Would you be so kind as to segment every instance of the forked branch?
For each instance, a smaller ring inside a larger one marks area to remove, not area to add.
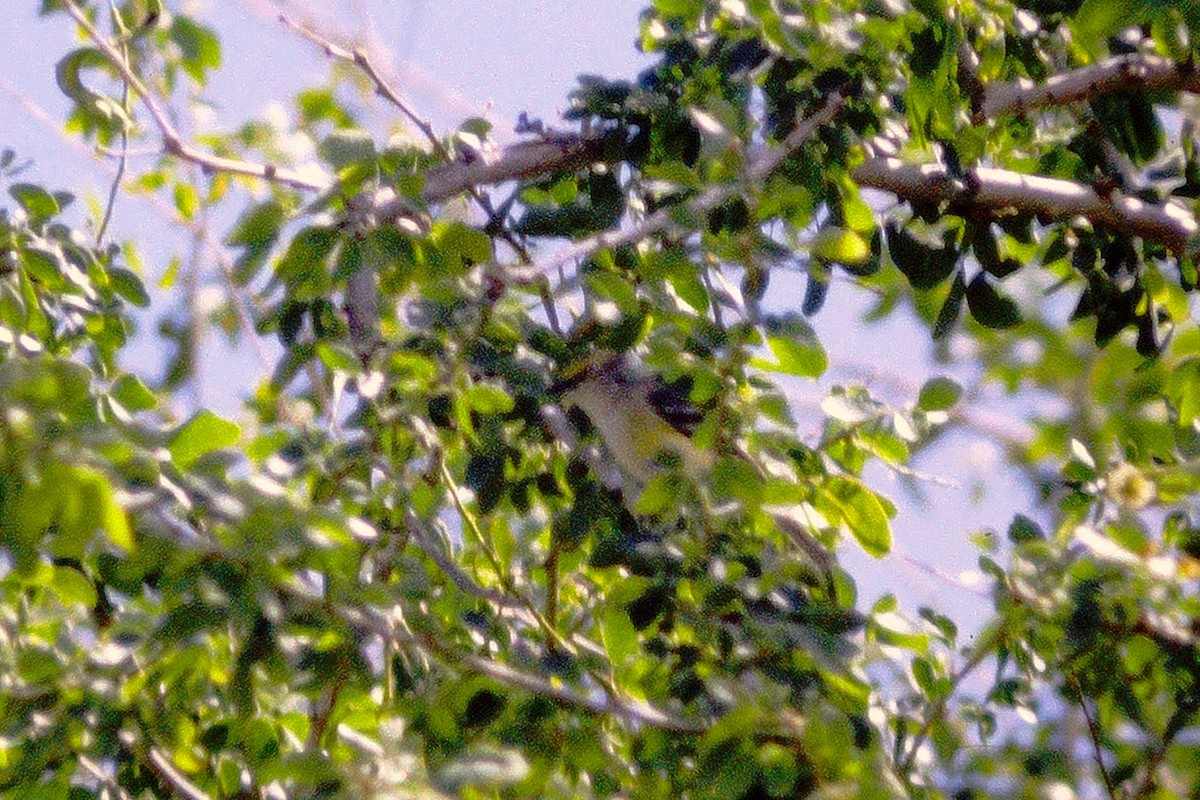
[[[118,72],[132,91],[145,106],[159,132],[165,152],[200,167],[207,172],[217,172],[258,178],[305,191],[319,191],[328,187],[329,179],[317,179],[278,165],[224,157],[199,149],[187,143],[153,93],[137,75],[119,49],[101,34],[74,0],[63,0],[67,11],[88,37]]]

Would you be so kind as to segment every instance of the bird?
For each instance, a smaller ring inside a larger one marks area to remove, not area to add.
[[[565,408],[574,407],[583,412],[596,430],[605,448],[622,472],[642,487],[661,474],[671,458],[678,459],[679,466],[698,484],[713,470],[718,456],[711,448],[701,447],[692,438],[704,415],[690,400],[687,380],[669,383],[657,375],[647,372],[627,354],[598,351],[550,386]],[[811,560],[828,575],[832,567],[831,555],[798,520],[783,511],[770,513],[777,526],[798,544]],[[748,462],[759,476],[764,472],[745,451],[736,450],[730,455]]]
[[[574,407],[583,412],[599,434],[606,449],[624,473],[643,486],[663,471],[666,460],[674,456],[684,471],[696,478],[713,469],[717,458],[712,450],[698,446],[692,438],[704,416],[688,397],[690,381],[668,383],[659,376],[642,371],[627,355],[600,351],[575,368],[574,372],[552,386],[552,392],[560,396],[564,407]]]

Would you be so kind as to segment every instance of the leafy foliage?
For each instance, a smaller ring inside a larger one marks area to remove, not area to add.
[[[6,796],[401,797],[1176,797],[1200,793],[1197,576],[1200,572],[1200,333],[1194,325],[1195,142],[1189,105],[1196,13],[1174,4],[1006,3],[654,0],[641,16],[641,47],[659,60],[633,82],[583,76],[565,117],[584,133],[562,133],[522,120],[549,161],[505,175],[515,186],[451,178],[498,161],[479,119],[440,139],[384,83],[365,55],[324,43],[429,136],[422,142],[372,131],[338,79],[298,94],[291,122],[263,121],[182,142],[159,101],[202,90],[224,59],[219,36],[199,18],[146,0],[96,6],[44,1],[42,13],[76,22],[88,40],[58,62],[70,130],[109,148],[161,136],[163,158],[116,188],[164,197],[199,243],[215,208],[238,216],[220,247],[222,302],[165,314],[157,331],[173,348],[159,382],[120,369],[134,306],[148,305],[135,245],[111,246],[66,212],[71,196],[22,180],[13,152],[0,157],[9,204],[0,215],[0,657],[0,788]],[[880,467],[913,479],[912,458],[966,425],[985,386],[1055,399],[1006,450],[1045,502],[1015,517],[1005,541],[980,535],[980,568],[994,615],[977,627],[948,607],[905,616],[891,594],[862,609],[855,578],[833,555],[843,542],[877,558],[891,551],[897,503],[873,488]],[[614,470],[588,421],[562,413],[553,385],[598,351],[627,353],[688,395],[711,471],[688,475],[670,458],[643,484]],[[874,293],[873,319],[908,310],[928,324],[949,372],[957,356],[980,385],[935,376],[892,403],[857,385],[834,386],[820,404],[819,433],[804,437],[781,385],[824,377],[831,358],[809,321],[845,283]],[[280,350],[238,422],[183,403],[210,326],[236,340],[272,337]],[[803,297],[780,297],[781,274],[798,268],[807,281]],[[1037,93],[1053,77],[1085,88],[1061,101]],[[170,292],[178,262],[159,281]]]

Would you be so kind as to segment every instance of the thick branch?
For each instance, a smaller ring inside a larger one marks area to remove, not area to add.
[[[937,164],[912,165],[893,158],[872,158],[854,170],[853,177],[861,186],[884,190],[905,201],[955,202],[983,211],[997,212],[1012,210],[1060,219],[1080,216],[1124,234],[1159,242],[1178,254],[1184,252],[1200,227],[1191,213],[1174,202],[1157,205],[1117,194],[1103,196],[1085,184],[991,168],[977,168],[971,172],[971,186],[953,177],[945,167]]]
[[[1097,64],[1063,73],[1037,85],[1026,79],[989,86],[985,91],[981,107],[985,116],[990,117],[1124,91],[1178,90],[1200,92],[1200,71],[1161,57],[1137,55],[1128,55],[1108,59]],[[604,150],[599,137],[556,136],[552,139],[519,143],[471,162],[455,162],[435,168],[429,172],[423,196],[430,203],[444,200],[472,186],[529,178],[602,158]],[[396,213],[399,209],[383,206],[380,211]]]
[[[520,142],[497,151],[480,153],[475,159],[455,161],[431,168],[426,174],[421,198],[430,204],[444,201],[475,187],[533,178],[555,171],[580,167],[598,161],[612,161],[614,133],[597,136],[554,135],[545,139]],[[408,199],[389,188],[382,188],[374,194],[373,213],[380,219],[394,219],[412,212]]]
[[[1059,219],[1082,216],[1120,232],[1160,242],[1176,252],[1184,252],[1198,228],[1195,218],[1178,204],[1156,205],[1118,195],[1103,196],[1083,184],[981,167],[972,173],[978,184],[968,187],[937,165],[909,165],[895,159],[874,158],[853,173],[861,185],[884,190],[906,200],[962,203],[988,211],[1011,209]],[[1200,93],[1200,70],[1157,56],[1135,54],[1117,57],[1052,77],[1038,86],[1025,79],[987,87],[981,106],[982,116],[991,117],[1123,91],[1180,90]],[[567,134],[523,142],[470,159],[446,163],[428,171],[421,199],[434,204],[479,186],[533,178],[550,172],[613,159],[612,134],[585,137]],[[187,144],[164,109],[114,45],[105,39],[74,2],[67,1],[66,9],[143,102],[158,129],[166,152],[211,171],[252,176],[304,190],[324,190],[325,182],[274,165],[220,157]],[[407,200],[391,189],[380,189],[371,203],[378,218],[393,219],[409,210]],[[747,172],[750,179],[761,178],[791,148],[786,141],[768,152]],[[645,232],[646,223],[636,231],[612,231],[587,245],[602,248]],[[362,64],[357,53],[339,51],[330,54]],[[652,228],[670,224],[666,216],[646,221]],[[574,246],[567,258],[579,257],[579,245]]]
[[[986,118],[994,118],[1003,114],[1074,102],[1099,96],[1128,91],[1184,91],[1200,93],[1200,72],[1192,65],[1152,55],[1131,54],[1109,58],[1096,64],[1052,76],[1040,85],[1026,79],[992,85],[986,89],[981,111]]]

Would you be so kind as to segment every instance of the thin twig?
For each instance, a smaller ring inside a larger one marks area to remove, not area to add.
[[[506,592],[519,598],[526,611],[532,615],[549,639],[567,652],[575,652],[575,647],[558,632],[553,625],[537,608],[533,602],[519,593],[512,581],[511,577],[503,568],[497,555],[487,541],[474,515],[466,506],[462,498],[456,482],[443,461],[439,465],[442,479],[450,494],[454,505],[465,527],[486,555]]]
[[[69,14],[118,72],[135,95],[142,101],[159,132],[166,153],[197,165],[208,172],[218,172],[252,177],[302,190],[317,191],[327,189],[330,179],[314,180],[297,171],[272,164],[218,156],[189,145],[172,122],[169,115],[146,85],[140,79],[118,49],[102,35],[73,0],[62,0]]]
[[[375,92],[401,112],[424,136],[443,163],[455,162],[455,156],[438,136],[431,123],[416,113],[376,66],[366,51],[361,48],[350,49],[335,42],[329,37],[293,20],[287,14],[280,13],[277,18],[284,26],[323,49],[327,56],[352,64],[362,71],[375,87]],[[484,214],[490,231],[493,224],[497,222],[494,234],[506,242],[517,256],[521,264],[529,264],[530,258],[527,249],[497,218],[497,213],[488,195],[474,184],[463,188]]]
[[[148,752],[148,758],[156,773],[171,786],[174,791],[188,800],[209,800],[209,796],[179,771],[166,755],[156,748],[150,748]]]
[[[184,218],[158,195],[145,196],[145,201],[159,214],[170,223],[181,226],[193,235],[202,234],[204,243],[220,268],[227,288],[234,300],[239,324],[255,350],[257,360],[264,369],[269,369],[271,364],[254,324],[249,305],[236,288],[235,268],[223,245],[208,229],[206,220],[202,223]],[[43,108],[0,75],[0,90],[8,93],[37,121],[83,155],[93,159],[97,153],[104,155],[117,155],[106,148],[87,148],[76,139],[66,136],[56,122]],[[101,160],[101,167],[111,178],[116,175],[116,170]]]
[[[545,617],[552,626],[557,624],[559,595],[560,544],[552,535],[552,541],[544,563],[544,567],[546,574],[546,582]]]
[[[203,383],[200,373],[200,356],[202,341],[205,333],[200,301],[201,287],[200,275],[202,262],[201,247],[202,238],[198,231],[193,233],[183,277],[183,301],[187,314],[186,330],[180,344],[185,350],[188,369],[187,378],[191,385],[193,397],[197,406],[203,408],[205,404],[204,400]]]
[[[351,625],[360,626],[365,623],[387,642],[400,647],[414,647],[446,664],[463,668],[476,674],[485,676],[511,687],[518,688],[594,714],[619,718],[628,722],[681,733],[699,734],[708,728],[708,723],[683,719],[648,703],[593,691],[584,693],[567,686],[564,682],[521,671],[491,659],[454,651],[432,636],[403,631],[392,621],[369,609],[343,609],[343,616]]]
[[[173,794],[188,800],[210,800],[209,795],[193,783],[172,763],[171,759],[156,747],[143,745],[137,733],[125,732],[119,738],[122,747],[141,763]]]
[[[1166,723],[1164,734],[1142,764],[1143,777],[1131,796],[1138,799],[1149,796],[1154,790],[1158,782],[1156,776],[1158,769],[1170,751],[1170,746],[1179,733],[1188,730],[1188,726],[1182,722],[1192,717],[1200,706],[1200,698],[1191,692],[1189,701],[1179,704]]]
[[[1189,211],[1172,204],[1158,206],[1123,196],[1104,197],[1082,184],[985,168],[972,171],[978,186],[964,187],[940,165],[908,165],[894,159],[875,157],[860,165],[853,174],[861,185],[882,189],[905,199],[959,201],[984,210],[1016,209],[1064,219],[1080,215],[1125,233],[1160,242],[1181,253],[1200,228]],[[1200,72],[1169,60],[1150,56],[1123,56],[1056,76],[1040,86],[1019,82],[990,86],[981,107],[989,119],[1006,112],[1072,101],[1135,88],[1200,90]],[[467,163],[454,161],[429,171],[422,197],[433,202],[482,185],[539,175],[571,163],[584,163],[605,153],[602,137],[575,137],[520,143],[492,157]],[[161,106],[110,42],[102,37],[73,0],[63,0],[70,14],[111,62],[148,109],[162,137],[165,151],[209,170],[251,176],[306,190],[324,190],[330,180],[317,181],[275,165],[219,157],[186,144]],[[653,215],[631,232],[589,240],[585,249],[567,248],[566,260],[639,239],[672,223],[669,214]],[[384,190],[377,194],[375,208],[382,216],[404,212],[406,204],[394,191]],[[760,176],[773,169],[773,159],[786,157],[786,148],[780,145],[760,163]],[[718,193],[701,195],[701,207],[722,201],[729,196]]]
[[[1082,712],[1088,728],[1089,736],[1093,749],[1094,760],[1097,766],[1106,789],[1110,800],[1117,800],[1117,791],[1112,779],[1104,762],[1102,746],[1100,740],[1100,730],[1089,709],[1079,681],[1073,672],[1068,671],[1066,677],[1071,684],[1077,697],[1079,706]]]
[[[453,158],[438,137],[431,123],[419,116],[390,84],[372,62],[366,51],[358,48],[352,50],[336,43],[326,36],[304,25],[293,20],[286,13],[279,13],[277,18],[281,24],[311,42],[322,48],[326,55],[352,64],[358,67],[374,85],[376,93],[394,106],[417,127],[431,144],[437,154],[446,160]]]
[[[109,792],[119,800],[131,800],[131,795],[121,787],[118,781],[104,770],[102,766],[86,755],[79,755],[78,760],[79,765]]]
[[[932,705],[926,718],[913,738],[908,751],[899,764],[899,771],[902,776],[910,772],[921,748],[935,725],[943,716],[950,701],[963,681],[993,653],[994,645],[1006,636],[1006,626],[1000,625],[976,644],[974,652],[965,664],[951,677],[949,687]]]
[[[439,465],[442,480],[450,494],[453,504],[463,522],[464,526],[487,557],[502,585],[508,588],[510,584],[510,580],[498,557],[487,541],[475,517],[466,506],[462,498],[456,482],[443,460]]]
[[[475,581],[457,566],[454,561],[437,547],[425,530],[425,523],[411,510],[405,515],[409,526],[410,539],[446,576],[455,587],[462,591],[485,601],[496,608],[514,611],[524,611],[525,605],[519,600],[504,592],[483,586]]]
[[[313,704],[311,709],[309,730],[306,746],[308,750],[316,752],[320,750],[322,746],[321,742],[328,729],[333,713],[337,705],[338,698],[347,681],[346,673],[339,673],[334,675]]]
[[[610,144],[622,138],[619,132],[609,132],[596,136],[561,134],[512,144],[494,152],[484,152],[472,161],[458,160],[436,166],[426,171],[421,197],[427,203],[443,202],[473,187],[532,179],[550,173],[602,161],[613,161],[620,154]],[[389,188],[383,188],[374,197],[373,212],[381,219],[394,219],[410,212],[410,201]]]
[[[548,323],[551,329],[557,336],[562,337],[564,333],[560,323],[554,298],[549,281],[544,275],[543,279],[537,282],[537,290],[547,317]]]
[[[101,246],[112,218],[118,193],[127,167],[128,159],[128,146],[129,142],[128,131],[123,128],[120,134],[121,146],[117,168],[110,187],[103,217],[96,233],[95,242],[97,247]],[[124,91],[123,105],[127,103],[128,93],[127,85]]]
[[[383,98],[397,109],[420,130],[436,154],[446,163],[455,162],[455,156],[438,136],[432,124],[426,119],[417,114],[385,77],[363,48],[351,49],[338,44],[329,37],[293,20],[286,14],[280,13],[277,18],[284,26],[323,49],[328,56],[352,64],[362,71],[375,87],[376,94]],[[491,222],[495,219],[496,212],[488,196],[475,185],[463,187]],[[513,249],[523,264],[530,261],[526,248],[508,231],[501,229],[498,233]]]
[[[118,193],[127,167],[129,155],[129,137],[128,124],[121,125],[119,155],[117,168],[110,187],[105,208],[101,222],[96,232],[95,241],[97,248],[102,245],[113,214]],[[122,81],[122,89],[121,106],[128,117],[130,110],[130,86],[128,81]],[[128,47],[123,40],[121,46],[121,52],[122,60],[128,62]],[[112,11],[115,20],[120,21],[120,12],[113,4]]]

